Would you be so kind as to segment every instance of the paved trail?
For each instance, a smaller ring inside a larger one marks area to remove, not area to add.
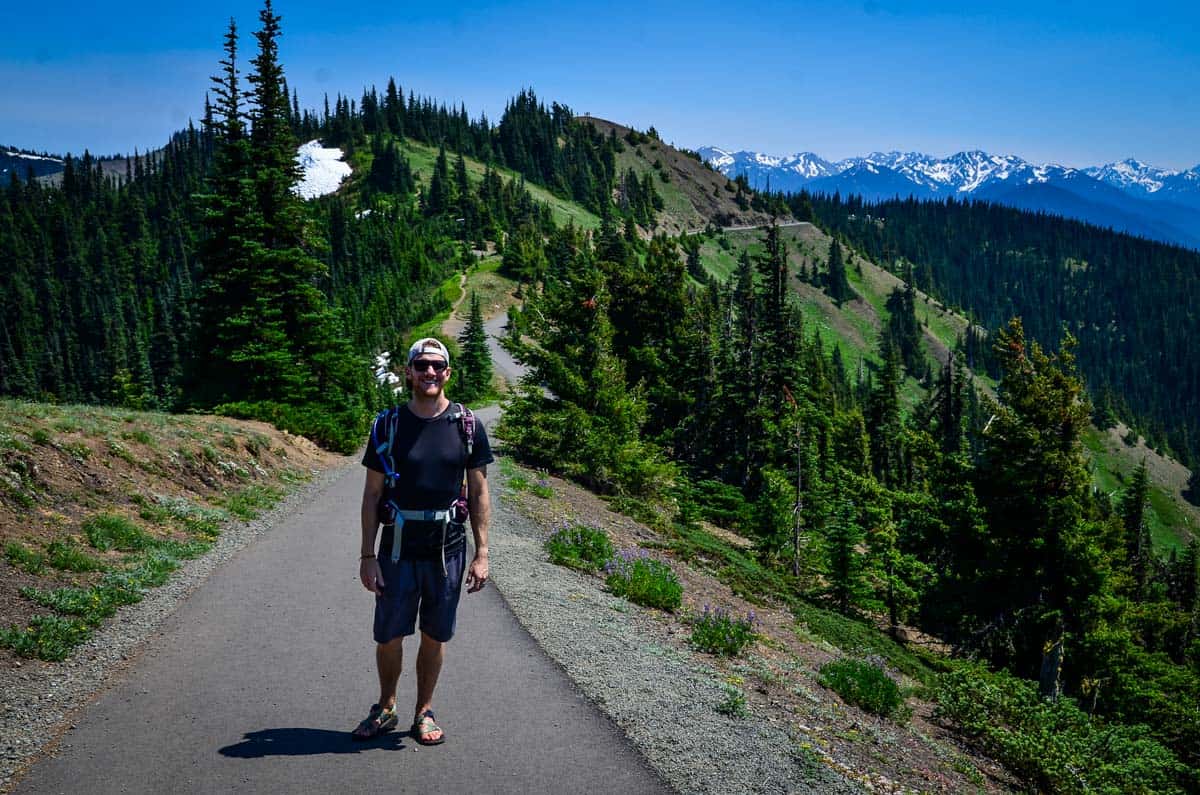
[[[361,467],[351,465],[301,512],[242,551],[186,600],[134,666],[88,708],[63,738],[58,755],[37,763],[14,791],[21,793],[212,792],[337,792],[364,791],[641,793],[667,791],[655,774],[628,745],[623,735],[583,697],[513,618],[494,585],[462,598],[458,634],[450,645],[434,708],[449,738],[441,747],[423,748],[401,731],[369,743],[353,743],[347,734],[373,700],[376,690],[370,634],[372,598],[357,582],[357,510],[362,480]],[[416,646],[410,641],[399,697],[404,713],[416,697],[410,661]],[[504,527],[495,527],[494,542],[503,544]]]

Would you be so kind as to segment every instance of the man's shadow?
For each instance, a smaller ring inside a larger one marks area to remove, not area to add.
[[[325,754],[351,754],[373,749],[400,750],[404,748],[403,739],[408,736],[407,732],[391,731],[366,741],[355,741],[349,732],[297,727],[293,728],[277,728],[245,733],[243,741],[218,749],[221,755],[236,758],[260,758],[270,756],[301,756]]]

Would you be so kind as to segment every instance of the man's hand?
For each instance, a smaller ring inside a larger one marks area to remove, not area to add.
[[[382,595],[385,584],[382,575],[380,566],[377,559],[372,557],[360,560],[360,570],[359,574],[361,582],[366,589],[378,595]],[[486,575],[486,564],[485,566],[485,577]]]
[[[477,553],[469,567],[466,578],[468,593],[477,592],[483,588],[488,578],[489,568],[487,554],[481,555]]]

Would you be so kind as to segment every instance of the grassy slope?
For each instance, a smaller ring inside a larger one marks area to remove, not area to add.
[[[615,159],[619,175],[631,168],[641,177],[648,172],[655,173],[655,187],[664,200],[664,210],[660,213],[655,231],[676,234],[683,231],[695,232],[717,218],[719,224],[738,226],[768,223],[770,218],[761,212],[740,210],[734,202],[729,180],[701,162],[658,140],[649,140],[635,146],[624,140],[631,128],[595,117],[578,117],[607,135],[614,132],[625,146]]]
[[[574,202],[557,197],[545,189],[530,182],[525,182],[526,187],[535,200],[550,206],[556,224],[563,225],[572,222],[578,227],[586,229],[597,229],[600,222],[598,217]],[[421,183],[427,183],[437,158],[437,147],[427,145],[405,138],[400,148]],[[468,177],[472,184],[478,184],[482,179],[486,169],[485,164],[472,158],[465,158]],[[506,168],[497,168],[498,173],[507,180],[520,180],[522,176]],[[449,153],[450,164],[453,168],[454,155]]]
[[[83,640],[90,629],[139,588],[155,586],[183,558],[203,553],[226,521],[252,518],[297,484],[342,458],[319,450],[314,444],[261,423],[198,415],[173,415],[105,407],[52,405],[0,399],[0,544],[5,552],[0,569],[0,638],[17,641],[20,652],[55,659]],[[59,597],[75,594],[74,601],[37,604],[28,588]],[[97,527],[124,538],[111,546]],[[42,616],[51,618],[49,633],[35,628]],[[113,586],[114,576],[127,585]]]
[[[595,229],[599,227],[599,218],[576,203],[559,198],[540,186],[526,181],[526,187],[534,199],[549,206],[556,223],[562,225],[572,222],[578,227],[586,229]],[[408,160],[411,169],[420,184],[426,185],[437,158],[438,148],[409,139],[401,139],[399,149]],[[351,178],[345,182],[339,193],[353,193],[356,186],[369,172],[373,158],[369,148],[364,146],[355,151],[350,160],[353,171]],[[485,164],[468,156],[465,161],[469,181],[475,186],[481,181],[486,170]],[[498,167],[496,171],[507,181],[520,180],[521,176],[512,170]],[[455,155],[448,152],[449,164],[452,169]]]

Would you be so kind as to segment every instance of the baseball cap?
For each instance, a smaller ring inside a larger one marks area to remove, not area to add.
[[[407,358],[406,364],[410,364],[419,354],[428,353],[438,355],[444,358],[445,362],[449,365],[450,361],[449,353],[444,344],[435,338],[424,338],[417,341],[410,347]]]

